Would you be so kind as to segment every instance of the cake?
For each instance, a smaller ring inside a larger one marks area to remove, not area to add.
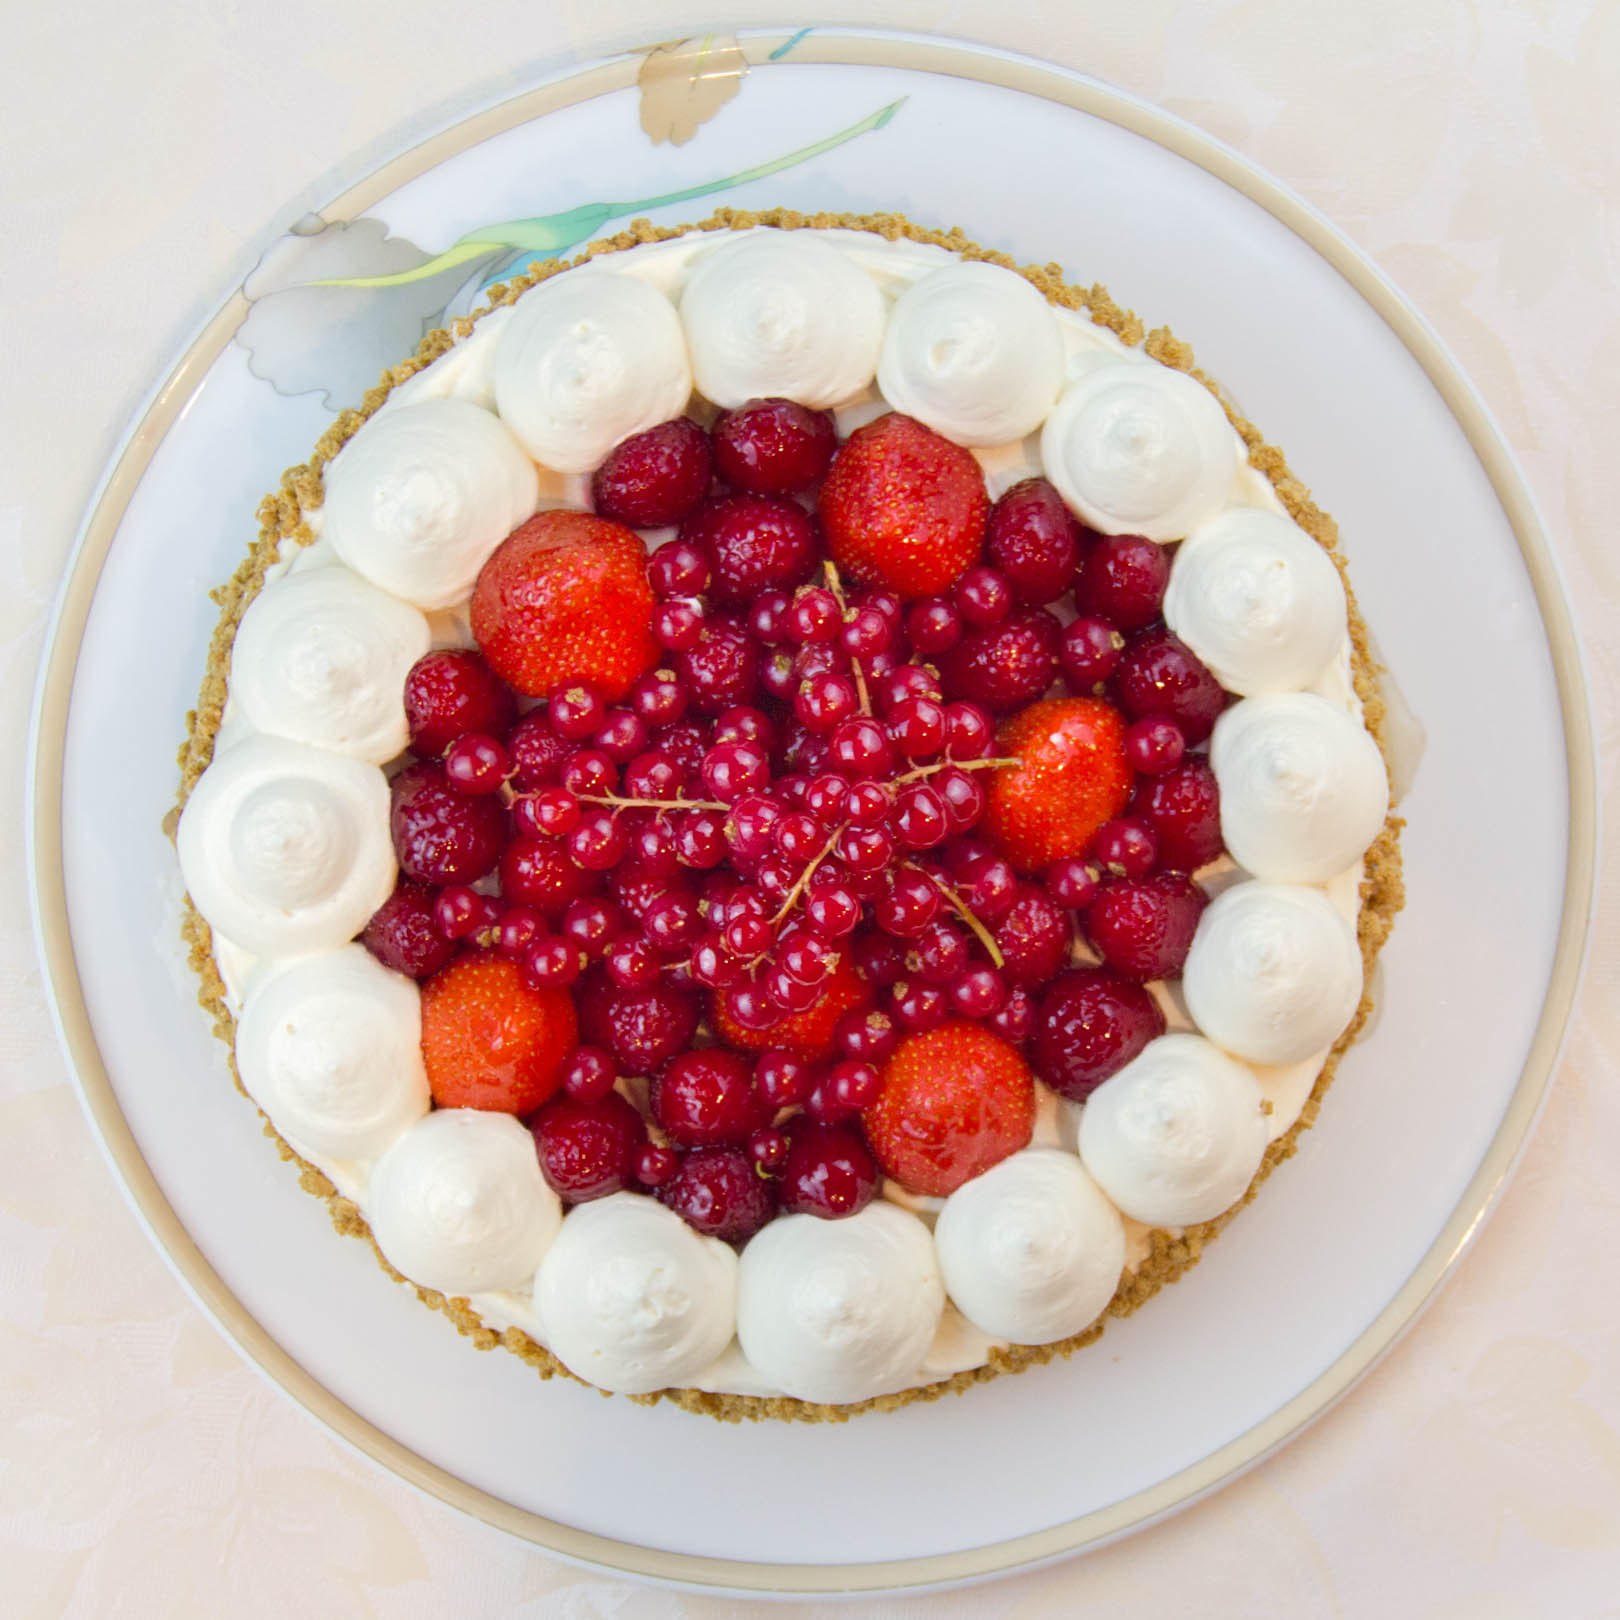
[[[1182,1273],[1297,1142],[1369,1007],[1365,983],[1402,897],[1374,671],[1330,520],[1175,338],[1060,277],[895,218],[725,212],[695,227],[632,230],[491,291],[488,309],[426,339],[261,507],[261,537],[231,582],[186,746],[177,836],[194,966],[241,1085],[335,1220],[474,1341],[614,1392],[734,1417],[834,1418],[951,1391],[1077,1349]]]

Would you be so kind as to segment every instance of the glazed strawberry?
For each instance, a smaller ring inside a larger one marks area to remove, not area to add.
[[[868,1006],[873,999],[873,987],[858,975],[847,958],[841,958],[826,980],[826,989],[820,1000],[807,1011],[786,1016],[766,1030],[746,1030],[727,1011],[723,998],[716,998],[715,1015],[716,1032],[725,1044],[746,1051],[761,1051],[771,1048],[782,1048],[804,1056],[820,1057],[833,1051],[838,1025],[847,1012]]]
[[[819,511],[831,556],[852,582],[891,591],[905,599],[942,594],[981,557],[989,505],[981,470],[972,455],[908,416],[892,412],[855,431],[835,456],[820,494]]]
[[[611,702],[623,697],[635,679],[658,662],[660,650],[650,631],[655,599],[645,577],[645,553],[640,537],[619,525],[582,512],[557,509],[539,513],[502,541],[479,574],[469,608],[473,634],[490,665],[511,687],[537,697],[566,682],[589,683]]]
[[[1030,874],[1066,857],[1084,854],[1097,830],[1126,806],[1134,778],[1122,748],[1126,722],[1110,704],[1092,697],[1044,700],[1020,711],[999,728],[996,755],[1019,758],[1023,764],[996,770],[989,785],[982,829],[1016,868]]]
[[[465,954],[422,985],[421,1001],[421,1047],[434,1102],[441,1107],[465,1107],[523,1115],[535,1111],[561,1087],[564,1063],[578,1042],[574,1005],[565,991],[530,989],[516,962],[492,952]]]
[[[943,1197],[1031,1141],[1035,1108],[1033,1075],[1018,1051],[976,1023],[957,1020],[903,1040],[882,1070],[882,1092],[862,1117],[867,1136],[884,1171],[912,1193]]]

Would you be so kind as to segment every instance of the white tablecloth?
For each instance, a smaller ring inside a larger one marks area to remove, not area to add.
[[[75,0],[11,10],[0,84],[6,158],[0,171],[0,321],[0,732],[20,815],[29,695],[55,585],[100,472],[149,386],[268,242],[303,212],[450,112],[572,59],[707,28],[809,20],[778,0],[712,0],[701,17],[648,0],[348,3]],[[1139,0],[1001,0],[995,6],[881,0],[816,20],[928,29],[1023,50],[1106,78],[1185,117],[1253,157],[1323,210],[1411,296],[1452,347],[1514,446],[1543,508],[1587,643],[1605,781],[1620,762],[1620,127],[1620,7],[1602,0]],[[80,1111],[51,1030],[30,933],[20,834],[0,864],[0,1612],[25,1617],[513,1615],[657,1619],[765,1613],[765,1605],[677,1595],[584,1574],[456,1515],[343,1449],[248,1369],[186,1298],[129,1213]],[[1612,892],[1600,906],[1589,974],[1555,1090],[1514,1184],[1446,1290],[1392,1355],[1342,1404],[1274,1459],[1172,1521],[1080,1560],[954,1596],[858,1605],[871,1615],[1008,1616],[1361,1616],[1520,1620],[1620,1615],[1620,911]]]

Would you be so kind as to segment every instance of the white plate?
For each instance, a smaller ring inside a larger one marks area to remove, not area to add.
[[[1104,284],[1151,323],[1170,322],[1338,518],[1364,614],[1430,741],[1406,808],[1409,902],[1386,954],[1377,1028],[1345,1061],[1320,1125],[1192,1274],[1073,1361],[847,1426],[728,1425],[539,1380],[512,1356],[479,1355],[379,1271],[364,1245],[340,1241],[260,1133],[197,1009],[177,934],[179,879],[161,824],[176,789],[173,761],[216,614],[207,593],[233,571],[254,531],[254,504],[330,419],[319,394],[275,389],[324,382],[351,400],[380,360],[405,353],[425,316],[502,265],[511,251],[470,257],[426,292],[265,297],[253,310],[254,356],[233,339],[250,307],[237,293],[189,351],[134,430],[90,517],[67,583],[40,693],[31,826],[40,930],[66,1045],[119,1174],[179,1274],[244,1352],[342,1436],[450,1502],[572,1558],[704,1587],[790,1591],[900,1588],[967,1579],[1086,1547],[1174,1509],[1280,1444],[1346,1388],[1418,1312],[1502,1185],[1544,1094],[1578,973],[1593,871],[1592,761],[1578,658],[1545,541],[1502,441],[1437,341],[1370,266],[1302,205],[1207,138],[1110,90],[1026,60],[936,41],[819,32],[747,36],[740,84],[722,46],[703,58],[709,90],[736,90],[686,144],[652,144],[638,127],[637,56],[578,70],[444,132],[333,203],[327,221],[377,220],[430,255],[501,222],[696,187],[855,128],[848,140],[721,197],[734,206],[893,210]],[[370,227],[313,243],[340,256],[315,274],[398,269]],[[257,293],[311,240],[288,239],[270,254]],[[690,201],[650,211],[667,222],[700,217],[710,204]]]

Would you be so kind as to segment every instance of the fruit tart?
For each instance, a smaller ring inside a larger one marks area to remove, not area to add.
[[[1330,520],[1179,344],[1092,291],[897,218],[723,213],[693,228],[632,230],[491,291],[488,309],[433,336],[330,432],[262,509],[262,536],[232,583],[186,747],[178,837],[194,962],[240,1083],[335,1219],[476,1342],[617,1392],[726,1416],[826,1418],[933,1396],[1076,1349],[1178,1276],[1296,1143],[1367,1009],[1366,979],[1402,896],[1374,673]]]

